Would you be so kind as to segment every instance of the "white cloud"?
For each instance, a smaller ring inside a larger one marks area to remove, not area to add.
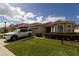
[[[23,22],[24,23],[32,23],[39,22],[44,23],[49,22],[53,22],[60,19],[64,19],[63,20],[67,18],[63,17],[56,17],[48,16],[45,20],[44,18],[43,20],[44,16],[38,16],[32,12],[28,12],[26,13],[19,7],[14,7],[9,4],[1,3],[0,4],[0,16],[3,16],[7,18],[7,20],[14,20],[19,22],[19,23]],[[79,19],[79,16],[77,16],[78,17]],[[2,24],[1,22],[0,25]],[[35,18],[35,19],[34,20],[34,18]]]
[[[14,7],[8,4],[2,3],[0,3],[0,16],[2,16],[6,17],[7,20],[12,20],[10,21],[14,20],[19,22],[19,23],[23,22],[30,23],[36,22],[36,21],[31,19],[30,21],[28,18],[34,18],[36,15],[34,13],[30,12],[26,13],[23,11],[22,11],[20,7]]]
[[[43,16],[38,16],[37,18],[36,16],[36,21],[39,22],[43,22]]]
[[[28,23],[29,24],[37,22],[34,20],[26,20],[22,22],[24,23]]]
[[[5,23],[0,23],[0,27],[4,27],[5,25]],[[6,25],[6,27],[10,26],[10,23],[7,22]]]
[[[78,18],[79,18],[79,14],[78,16],[75,17]]]
[[[31,12],[29,12],[23,17],[26,18],[34,18],[36,15]]]
[[[3,3],[0,3],[0,16],[5,16],[3,17],[10,18],[8,20],[19,18],[19,19],[24,17],[25,13],[26,12],[22,11],[20,7],[12,7],[11,5]]]
[[[26,13],[22,21],[24,23],[34,23],[38,21],[34,19],[32,19],[38,15],[33,14],[35,13],[29,12],[27,13]]]
[[[23,22],[24,23],[45,23],[50,22],[54,22],[58,20],[65,20],[67,18],[65,17],[55,17],[49,16],[45,18],[47,19],[42,19],[45,17],[41,16],[37,16],[39,17],[36,17],[36,20],[32,19],[30,19],[26,18]]]
[[[67,18],[65,17],[57,17],[53,16],[52,18],[52,16],[48,16],[43,23],[50,22],[54,22],[58,20],[65,20]]]
[[[23,22],[24,23],[38,23],[36,22],[41,23],[43,20],[43,16],[37,16],[36,19],[28,19],[28,18],[27,16]],[[34,15],[33,12],[32,14]],[[31,17],[30,16],[30,18],[31,18]],[[32,16],[32,18],[33,18],[33,17]]]

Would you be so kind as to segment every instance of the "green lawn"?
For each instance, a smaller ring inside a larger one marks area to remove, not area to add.
[[[3,35],[4,34],[0,33],[0,39],[4,38],[2,37]]]
[[[37,38],[33,38],[29,40],[25,39],[27,40],[19,40],[15,42],[13,42],[6,46],[6,47],[16,55],[19,56],[67,56],[65,55],[69,56],[68,55],[74,56],[77,55],[75,56],[79,55],[79,46],[77,46],[73,44],[65,42],[64,43],[62,46],[61,41],[57,40],[55,40],[51,39],[53,40],[49,39],[43,38],[45,39]]]

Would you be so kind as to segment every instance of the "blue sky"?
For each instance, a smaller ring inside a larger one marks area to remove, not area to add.
[[[30,11],[38,15],[42,15],[46,17],[49,15],[59,17],[59,16],[63,16],[70,20],[75,21],[78,23],[79,23],[79,19],[77,17],[79,14],[79,4],[75,3],[74,4],[62,3],[58,4],[60,3],[55,4],[57,3],[53,3],[45,4],[47,3],[42,4],[38,3],[40,4],[37,3],[35,4],[20,4],[22,5],[18,4],[20,5],[14,4],[16,5],[12,4],[15,6],[19,6],[26,12],[30,12]]]
[[[14,3],[10,4],[12,3],[8,4],[11,6],[9,7],[14,7],[14,8],[18,7],[21,8],[21,12],[22,11],[27,15],[29,13],[33,14],[31,15],[33,16],[34,14],[34,17],[28,17],[27,16],[28,21],[29,19],[33,21],[34,19],[34,21],[38,19],[35,18],[42,19],[44,22],[44,19],[45,21],[48,16],[55,17],[64,17],[69,20],[76,22],[78,25],[79,23],[79,4],[75,3],[76,4],[73,4],[69,3],[71,4],[65,3],[56,3],[58,4],[54,3]],[[18,21],[12,20],[6,20],[7,18],[3,16],[0,16],[0,22],[2,22],[6,21],[10,23],[18,23]],[[2,13],[1,15],[3,15]],[[22,16],[24,16],[23,14]],[[6,14],[6,13],[5,12],[5,14]],[[29,14],[29,16],[30,16],[30,15]],[[12,18],[11,17],[11,19],[12,19]],[[13,17],[13,19],[14,19],[14,18]],[[20,19],[20,18],[19,17],[19,19]],[[21,17],[21,19],[22,19],[22,18]]]

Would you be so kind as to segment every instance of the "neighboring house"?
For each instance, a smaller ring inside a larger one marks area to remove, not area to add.
[[[75,32],[79,33],[79,25],[74,28],[74,32]]]
[[[20,23],[22,24],[17,24],[16,27],[19,28],[28,27],[28,24],[24,23]]]
[[[66,20],[57,20],[59,21],[45,23],[44,24],[40,23],[35,23],[29,24],[21,23],[23,24],[18,24],[18,28],[28,27],[32,29],[32,31],[34,34],[37,33],[44,33],[57,32],[74,32],[74,28],[76,25],[74,22]]]

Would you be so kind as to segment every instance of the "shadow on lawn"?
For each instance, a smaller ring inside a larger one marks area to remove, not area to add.
[[[23,41],[30,40],[35,37],[23,37],[21,38],[20,38],[16,40],[6,40],[5,43],[15,42],[18,41]]]

